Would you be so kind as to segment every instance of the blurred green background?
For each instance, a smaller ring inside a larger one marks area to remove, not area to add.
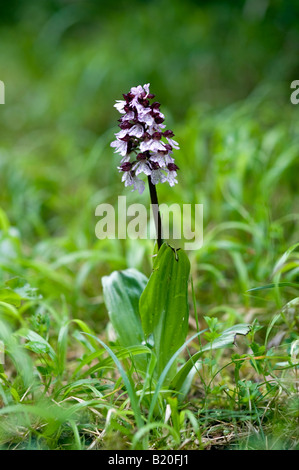
[[[243,320],[245,313],[251,321],[254,307],[266,315],[273,313],[273,309],[294,297],[294,290],[288,287],[277,295],[264,291],[258,296],[246,294],[247,289],[269,283],[277,271],[272,272],[277,261],[288,248],[298,241],[298,141],[299,108],[290,103],[290,83],[299,77],[298,51],[299,41],[299,3],[295,1],[269,0],[201,1],[197,0],[123,1],[14,0],[1,3],[0,28],[0,78],[5,84],[5,105],[0,105],[0,204],[1,208],[0,263],[0,281],[3,286],[13,277],[22,277],[29,293],[37,292],[46,304],[93,323],[98,331],[108,321],[101,294],[100,278],[113,270],[134,266],[149,275],[151,267],[152,241],[97,240],[95,236],[95,207],[102,202],[116,204],[118,195],[125,194],[130,202],[149,202],[147,190],[142,196],[123,187],[116,167],[119,161],[109,145],[117,129],[118,114],[112,105],[133,86],[150,82],[151,90],[162,104],[167,126],[173,130],[182,150],[176,152],[176,162],[180,168],[178,185],[173,188],[163,185],[158,187],[160,203],[204,203],[204,248],[190,254],[195,291],[200,315],[229,304]],[[279,274],[282,280],[294,282],[298,279],[298,267],[295,263]]]

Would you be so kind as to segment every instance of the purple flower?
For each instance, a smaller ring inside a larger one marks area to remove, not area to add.
[[[143,191],[145,186],[143,181],[136,177],[135,171],[132,170],[133,163],[127,161],[123,163],[118,167],[119,171],[124,172],[123,176],[122,177],[122,181],[124,182],[125,186],[129,186],[133,185],[134,186],[134,190],[137,189],[140,193],[140,195]]]
[[[178,167],[174,164],[173,149],[179,149],[178,143],[172,139],[174,133],[170,130],[164,130],[166,126],[163,124],[165,117],[160,110],[160,102],[149,103],[156,96],[149,92],[149,84],[132,87],[128,94],[123,94],[124,100],[117,100],[114,106],[122,115],[119,121],[120,131],[115,134],[116,140],[111,143],[111,147],[115,148],[115,153],[119,153],[122,158],[118,170],[123,173],[122,180],[126,186],[133,186],[133,190],[137,189],[141,194],[144,189],[144,183],[140,177],[143,175],[149,176],[153,184],[168,182],[172,187],[177,181],[176,179]]]

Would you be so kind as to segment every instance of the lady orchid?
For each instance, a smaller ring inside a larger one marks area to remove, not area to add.
[[[147,176],[150,184],[156,185],[158,183],[168,182],[170,186],[175,186],[178,167],[174,162],[173,153],[173,149],[179,149],[178,143],[173,139],[174,133],[170,130],[164,130],[166,126],[163,124],[165,117],[160,110],[160,103],[156,101],[151,103],[149,102],[156,96],[149,91],[149,83],[142,86],[132,87],[129,93],[123,94],[124,100],[117,100],[114,106],[122,115],[119,121],[120,131],[115,134],[116,140],[111,143],[111,147],[115,148],[115,153],[119,153],[122,158],[118,167],[119,171],[123,173],[122,180],[126,186],[133,186],[133,191],[137,189],[141,195],[144,190],[145,184],[141,178],[142,174]]]

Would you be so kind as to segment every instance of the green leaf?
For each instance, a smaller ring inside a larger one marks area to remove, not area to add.
[[[262,290],[275,288],[280,287],[290,287],[299,288],[299,283],[285,282],[279,282],[277,283],[273,283],[262,286],[249,289],[247,292],[257,291]]]
[[[136,393],[132,379],[129,375],[127,375],[121,364],[119,360],[111,349],[102,341],[98,337],[94,337],[95,340],[99,342],[102,347],[108,352],[115,364],[121,376],[125,386],[128,394],[130,398],[132,409],[136,419],[137,427],[141,428],[143,424],[143,421]]]
[[[18,307],[21,305],[21,300],[20,295],[15,292],[11,289],[7,287],[5,288],[1,288],[0,291],[0,301],[2,301],[13,306]]]
[[[135,269],[128,269],[121,271],[115,271],[110,275],[102,278],[104,300],[107,308],[110,320],[117,335],[118,341],[121,346],[127,347],[141,345],[144,340],[144,336],[141,323],[139,311],[139,299],[143,290],[147,282],[147,277]],[[146,371],[147,364],[147,360],[146,356],[139,356],[133,360],[139,370]]]
[[[67,353],[68,330],[68,328],[69,322],[65,322],[61,327],[59,332],[57,344],[57,357],[58,373],[62,375],[65,369]]]
[[[43,297],[39,294],[38,293],[38,289],[33,287],[24,279],[20,277],[14,277],[5,282],[6,286],[18,295],[21,299],[32,300],[40,299]]]
[[[134,356],[148,354],[152,354],[152,351],[148,347],[143,345],[139,346],[129,346],[113,351],[116,357],[120,360],[128,358],[132,358]],[[113,363],[112,357],[108,357],[93,366],[88,368],[85,372],[83,372],[82,376],[90,375],[97,371],[101,369],[110,367]],[[93,360],[98,359],[102,356],[105,351],[104,349],[95,352],[89,355],[82,360],[79,365],[75,370],[73,375],[75,375],[86,365],[92,362]],[[91,334],[86,334],[89,336]]]
[[[194,354],[182,367],[178,372],[170,384],[171,388],[179,391],[184,387],[184,383],[188,377],[190,384],[190,374],[192,377],[196,373],[197,369],[196,363],[204,352],[217,349],[233,346],[234,344],[236,335],[247,335],[251,328],[249,324],[239,324],[225,330],[220,336],[210,343],[203,346],[200,351]]]
[[[188,281],[190,269],[190,263],[188,258],[183,250],[175,250],[167,244],[165,242],[160,249],[154,263],[153,270],[148,283],[144,291],[141,296],[139,304],[141,319],[144,333],[147,339],[152,335],[154,342],[154,348],[157,359],[156,371],[158,377],[162,372],[169,360],[185,341],[188,330],[188,317],[189,313],[188,302]]]
[[[104,299],[108,312],[110,320],[115,330],[121,345],[126,346],[140,345],[144,339],[139,312],[139,299],[141,294],[144,289],[148,279],[141,273],[135,269],[128,269],[121,271],[114,271],[111,275],[102,277]]]
[[[28,342],[24,344],[28,347],[28,349],[34,350],[36,352],[43,353],[47,353],[51,358],[51,359],[56,361],[57,359],[56,353],[49,343],[42,337],[37,333],[27,328],[21,328],[15,332],[15,336],[19,336],[26,339],[27,341]]]

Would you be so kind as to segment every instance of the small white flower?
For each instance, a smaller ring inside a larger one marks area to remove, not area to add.
[[[167,155],[165,155],[161,153],[154,153],[150,155],[150,161],[152,161],[158,163],[160,167],[165,167],[167,163],[166,160]]]
[[[125,186],[130,186],[134,184],[133,177],[130,171],[126,171],[125,173],[124,171],[121,181],[124,182]]]
[[[140,85],[136,87],[132,87],[131,90],[130,89],[132,95],[134,95],[134,96],[131,102],[133,106],[136,106],[136,108],[139,104],[139,98],[146,98],[149,92],[149,84],[147,84],[143,87]]]
[[[157,152],[161,151],[165,151],[165,148],[161,141],[153,139],[149,139],[140,143],[140,148],[141,152],[150,151]]]
[[[174,140],[168,137],[166,137],[166,138],[168,142],[172,147],[172,148],[176,149],[180,149],[179,144]]]
[[[136,162],[131,169],[134,170],[136,175],[143,173],[147,175],[150,175],[152,171],[149,167],[148,163],[144,160]]]
[[[123,129],[121,130],[117,133],[114,135],[118,138],[116,139],[121,139],[127,135],[128,131],[129,130]]]
[[[127,142],[119,140],[118,140],[111,142],[110,146],[115,148],[115,153],[120,153],[121,156],[126,156],[127,152]]]
[[[140,179],[136,177],[132,178],[134,179],[134,190],[138,189],[139,194],[142,194],[145,188],[145,183]]]
[[[151,110],[150,108],[140,109],[140,112],[137,107],[138,115],[138,120],[141,122],[145,123],[149,127],[154,125],[155,123],[154,119],[151,114]]]
[[[151,182],[155,185],[160,182],[163,183],[166,181],[167,181],[167,179],[165,175],[160,169],[155,169],[157,170],[152,170],[151,175]]]
[[[124,107],[126,105],[126,101],[122,100],[116,100],[116,104],[114,106],[120,113],[125,114]]]
[[[142,125],[140,124],[136,124],[130,129],[129,134],[130,136],[134,136],[138,138],[141,138],[144,132],[144,129]]]
[[[147,132],[151,135],[156,132],[161,130],[167,126],[163,124],[158,124],[154,123],[151,127],[150,125]]]
[[[146,97],[147,97],[149,93],[149,89],[150,83],[146,84],[143,86],[143,90],[144,89],[146,93]]]
[[[170,163],[174,163],[174,158],[170,156],[170,153],[160,152],[162,153],[156,152],[158,153],[154,153],[150,154],[150,161],[156,162],[158,163],[160,167],[168,167],[166,166]]]
[[[131,161],[130,160],[130,155],[127,155],[123,156],[123,157],[120,162],[123,163]]]
[[[150,140],[145,140],[147,141],[142,141],[140,144],[140,150],[141,152],[145,152],[149,150]]]
[[[154,152],[164,151],[165,149],[165,147],[161,141],[157,140],[152,140],[150,144],[149,149],[150,150]]]
[[[135,118],[135,114],[134,111],[129,111],[125,116],[126,120],[133,120]]]
[[[130,91],[131,91],[132,94],[136,97],[140,97],[141,95],[144,91],[143,87],[140,85],[136,86],[138,87],[132,87]]]
[[[166,154],[165,157],[165,162],[167,166],[170,163],[174,163],[175,159],[173,157],[172,158],[170,154],[172,154],[172,152],[170,152]]]
[[[176,171],[169,171],[166,177],[168,182],[171,187],[175,185],[174,184],[178,183],[176,178],[177,174]]]
[[[144,182],[136,176],[133,176],[131,172],[129,171],[124,172],[124,173],[122,177],[122,182],[124,182],[125,186],[125,187],[132,186],[133,186],[133,190],[135,190],[137,189],[140,194],[142,194],[144,190],[145,186]]]

